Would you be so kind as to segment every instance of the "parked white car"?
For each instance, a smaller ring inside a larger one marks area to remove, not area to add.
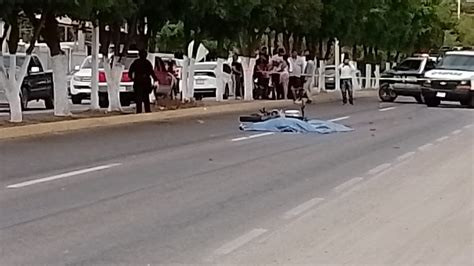
[[[83,99],[90,99],[91,89],[92,65],[92,57],[88,55],[84,60],[80,66],[75,66],[75,72],[72,76],[69,82],[69,90],[71,98],[73,104],[81,104]],[[99,69],[103,69],[102,56],[103,55],[99,55]]]
[[[217,62],[200,62],[195,64],[194,81],[194,97],[198,99],[205,97],[215,97],[217,88],[217,81],[216,76]],[[224,99],[226,99],[230,96],[234,96],[235,95],[233,83],[232,78],[232,69],[229,63],[224,63],[223,68],[224,92]]]

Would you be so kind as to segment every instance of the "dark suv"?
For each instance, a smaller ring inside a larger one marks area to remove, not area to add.
[[[384,72],[381,76],[382,79],[379,94],[380,99],[385,102],[393,102],[399,96],[410,96],[415,98],[418,103],[423,103],[423,99],[421,93],[421,88],[423,81],[419,79],[424,77],[425,72],[433,69],[436,67],[436,63],[428,57],[412,57],[406,59],[394,68]],[[388,80],[383,80],[384,77]]]

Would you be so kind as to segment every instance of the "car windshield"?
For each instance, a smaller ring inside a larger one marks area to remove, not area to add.
[[[439,63],[437,68],[440,69],[458,70],[465,71],[474,71],[474,56],[470,55],[446,55]]]
[[[406,71],[417,71],[420,69],[422,60],[412,59],[408,60],[406,60],[402,62],[399,66],[396,67],[397,70]]]
[[[3,60],[3,64],[5,68],[9,68],[10,66],[10,56],[2,56]],[[19,67],[21,67],[23,64],[25,60],[25,57],[23,56],[17,56],[16,62],[16,66]]]
[[[92,60],[91,58],[87,58],[82,67],[82,69],[91,69],[92,67]],[[101,60],[99,60],[99,69],[103,69],[103,61]]]
[[[125,65],[125,69],[129,69],[134,60],[138,58],[134,57],[123,57],[121,63]],[[82,69],[91,69],[92,67],[92,59],[90,58],[88,58],[84,63],[82,67]],[[104,68],[104,64],[103,60],[99,60],[99,69],[103,69]]]

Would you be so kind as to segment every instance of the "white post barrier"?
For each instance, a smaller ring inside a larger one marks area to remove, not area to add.
[[[243,59],[242,57],[242,63],[244,74],[244,100],[247,101],[252,101],[253,99],[253,87],[254,89],[253,73],[256,62],[255,58],[244,57]]]
[[[385,71],[390,70],[391,69],[391,65],[390,62],[386,62],[385,67]]]
[[[216,76],[216,101],[223,101],[224,88],[223,75],[223,68],[224,60],[219,58],[217,61]]]
[[[372,68],[371,64],[366,64],[366,74],[364,86],[365,89],[370,89],[371,85],[371,78]]]
[[[91,73],[92,73],[91,78],[91,99],[90,106],[91,110],[100,110],[99,101],[99,92],[98,85],[99,81],[98,77],[99,69],[99,47],[100,45],[99,40],[100,36],[99,35],[99,26],[94,26],[92,34],[92,55],[91,62],[92,66]],[[78,31],[81,32],[83,31]]]
[[[317,58],[316,56],[313,60],[314,66],[313,70],[311,74],[312,75],[311,78],[310,91],[313,92],[315,86],[316,80],[315,81],[317,68],[316,66],[317,62]]]
[[[325,91],[325,74],[324,76],[325,70],[325,64],[324,60],[320,60],[319,63],[320,67],[318,69],[319,76],[318,85],[318,93],[322,92],[320,91]]]
[[[336,39],[335,42],[335,90],[340,90],[340,77],[339,66],[341,63],[341,56],[340,51],[339,40]]]
[[[191,99],[194,98],[194,81],[195,63],[195,59],[193,58],[192,57],[189,61],[188,80],[187,90],[186,97],[187,99]]]
[[[357,74],[359,72],[358,69],[358,63],[355,61],[351,61],[350,64],[357,70],[355,71],[357,72],[353,73],[352,82],[354,90],[360,90],[361,88],[360,80],[358,79]]]
[[[380,86],[380,65],[376,65],[374,74],[375,76],[374,84],[373,88],[375,89],[378,89]]]
[[[184,56],[183,65],[183,67],[181,71],[181,82],[180,86],[181,92],[181,100],[183,103],[187,101],[189,99],[187,98],[188,92],[188,86],[189,66],[189,58],[186,56]]]

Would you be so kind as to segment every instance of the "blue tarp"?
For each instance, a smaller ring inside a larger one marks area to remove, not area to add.
[[[252,131],[275,132],[280,132],[303,133],[313,133],[326,134],[340,132],[349,132],[354,130],[349,127],[339,124],[332,122],[320,120],[315,120],[303,121],[298,119],[292,118],[274,118],[263,122],[249,123],[242,123],[240,127],[242,131]]]

